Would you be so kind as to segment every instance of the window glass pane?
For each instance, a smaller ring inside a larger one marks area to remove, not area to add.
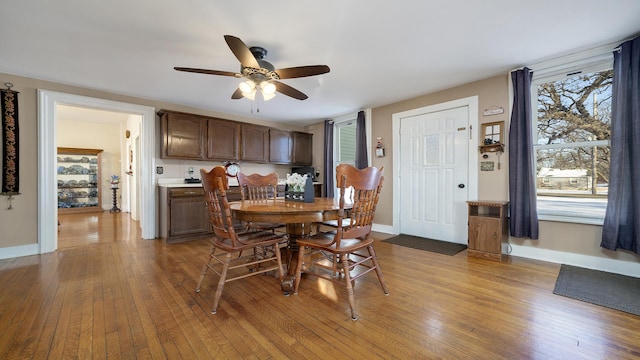
[[[612,71],[607,71],[582,75],[577,75],[560,80],[542,84],[538,86],[538,112],[537,143],[541,145],[574,142],[602,140],[610,140],[611,93]]]
[[[603,219],[606,208],[609,176],[611,96],[612,70],[592,73],[569,75],[554,81],[538,84],[537,89],[537,126],[535,130],[537,138],[535,143],[538,204],[538,212],[541,217],[547,216],[569,219]]]
[[[537,194],[576,195],[607,195],[609,175],[609,160],[610,146],[602,146],[544,149],[537,149]],[[572,183],[569,179],[574,179]]]
[[[355,122],[350,122],[345,124],[341,124],[337,127],[338,149],[338,159],[337,159],[339,163],[347,163],[355,166],[356,144],[356,126]]]

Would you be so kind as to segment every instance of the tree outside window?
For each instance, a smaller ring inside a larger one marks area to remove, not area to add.
[[[535,144],[538,204],[539,214],[603,218],[606,207],[606,198],[609,180],[611,103],[612,69],[585,74],[578,72],[537,85],[537,123]]]

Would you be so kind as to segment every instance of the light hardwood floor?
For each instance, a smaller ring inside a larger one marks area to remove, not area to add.
[[[385,297],[374,274],[360,278],[355,287],[359,320],[351,321],[345,290],[321,279],[303,279],[299,295],[283,296],[276,278],[269,276],[251,277],[226,284],[217,315],[209,314],[217,280],[215,274],[208,275],[199,294],[193,292],[199,272],[209,248],[206,240],[167,245],[158,240],[142,240],[136,223],[129,220],[128,214],[103,214],[61,216],[58,252],[0,261],[0,359],[104,359],[326,359],[341,358],[364,359],[630,359],[640,357],[640,317],[559,296],[552,293],[560,265],[513,257],[504,264],[467,257],[466,252],[448,256],[377,242],[375,246],[391,294]]]

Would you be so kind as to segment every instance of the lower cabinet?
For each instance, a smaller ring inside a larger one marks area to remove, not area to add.
[[[468,256],[484,258],[496,261],[501,261],[503,244],[508,243],[508,231],[507,212],[508,202],[480,201],[468,201]]]
[[[207,212],[204,206],[202,190],[193,190],[183,191],[181,188],[176,190],[170,190],[169,221],[170,224],[169,233],[171,237],[176,237],[195,234],[206,233],[210,232],[210,223]]]
[[[161,211],[160,234],[166,243],[173,243],[204,238],[210,236],[213,232],[210,221],[208,211],[205,205],[204,198],[204,190],[199,187],[161,187],[160,193],[161,201]],[[229,201],[236,201],[240,200],[240,193],[239,188],[233,187],[227,194]]]

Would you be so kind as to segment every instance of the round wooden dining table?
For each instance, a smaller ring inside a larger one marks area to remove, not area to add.
[[[289,294],[293,289],[298,253],[297,239],[311,235],[312,224],[337,219],[340,207],[338,199],[330,198],[315,198],[313,202],[308,203],[293,201],[286,201],[282,198],[266,200],[243,200],[229,203],[230,209],[234,218],[241,221],[250,222],[257,222],[280,223],[285,224],[288,237],[287,260],[288,268],[282,283],[282,289],[285,294]]]

